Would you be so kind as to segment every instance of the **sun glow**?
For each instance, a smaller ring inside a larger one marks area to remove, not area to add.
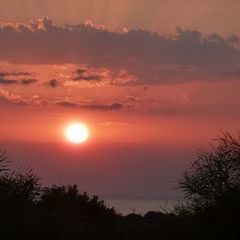
[[[65,135],[67,140],[72,143],[75,144],[79,144],[85,142],[89,137],[89,130],[86,125],[85,125],[81,123],[72,123],[74,124],[70,124],[66,129]]]

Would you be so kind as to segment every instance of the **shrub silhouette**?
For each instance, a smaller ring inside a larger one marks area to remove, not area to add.
[[[33,174],[31,170],[24,172],[17,172],[9,170],[7,166],[9,159],[5,152],[1,152],[0,157],[0,224],[1,228],[0,235],[0,239],[20,239],[18,233],[20,232],[24,235],[24,231],[29,232],[26,226],[30,226],[30,222],[34,219],[32,218],[35,206],[35,202],[40,193],[40,186],[38,178]]]
[[[211,150],[207,151],[198,151],[196,160],[192,164],[190,168],[184,173],[183,178],[179,182],[179,188],[183,190],[187,199],[194,203],[197,207],[204,207],[217,204],[225,201],[234,197],[239,197],[240,191],[240,138],[232,136],[228,132],[217,140],[217,144],[211,146]]]
[[[89,197],[86,192],[81,194],[78,190],[76,185],[66,187],[64,186],[54,186],[50,188],[44,188],[40,201],[39,200],[38,205],[42,210],[46,210],[47,214],[52,214],[55,216],[67,217],[71,216],[80,220],[88,221],[92,221],[92,222],[101,220],[102,221],[106,220],[109,217],[116,215],[114,208],[107,208],[104,203],[104,202],[99,200],[97,196]]]
[[[183,216],[192,215],[198,224],[202,226],[202,231],[207,233],[213,239],[219,239],[223,237],[227,239],[238,239],[239,236],[237,223],[240,215],[240,136],[236,137],[228,133],[225,133],[218,139],[216,144],[211,146],[210,151],[198,151],[197,158],[192,164],[190,168],[185,172],[179,183],[179,188],[182,189],[185,194],[188,203],[187,207],[179,209]]]
[[[90,238],[91,235],[94,240],[97,235],[99,239],[104,239],[108,233],[113,231],[114,227],[114,223],[118,217],[113,208],[107,208],[102,200],[101,202],[97,196],[89,197],[86,192],[82,193],[79,192],[76,185],[71,186],[55,186],[48,188],[44,188],[40,199],[37,204],[38,213],[39,215],[38,219],[41,219],[40,224],[43,226],[41,231],[44,238],[51,236],[51,239],[69,239],[73,239]],[[47,231],[47,236],[45,235]]]

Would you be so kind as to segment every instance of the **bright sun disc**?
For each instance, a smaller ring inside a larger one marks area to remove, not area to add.
[[[66,137],[68,141],[75,144],[79,144],[84,142],[88,139],[89,135],[89,131],[87,127],[84,124],[76,123],[68,126],[66,130]]]

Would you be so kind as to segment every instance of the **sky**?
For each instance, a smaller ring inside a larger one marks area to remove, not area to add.
[[[240,35],[238,26],[240,5],[238,0],[179,1],[175,0],[53,0],[9,0],[0,2],[0,147],[7,150],[12,159],[14,167],[32,167],[45,184],[68,184],[77,183],[83,190],[101,195],[130,196],[152,196],[173,197],[179,193],[175,190],[177,180],[194,158],[195,147],[205,147],[223,131],[237,132],[239,128],[240,108]],[[64,135],[66,127],[73,122],[83,122],[88,126],[90,134],[88,141],[78,146],[68,143]]]

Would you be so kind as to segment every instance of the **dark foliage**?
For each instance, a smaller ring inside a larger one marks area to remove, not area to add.
[[[206,207],[215,205],[232,199],[239,196],[240,192],[240,137],[236,138],[227,133],[217,140],[217,145],[212,145],[211,150],[209,151],[198,151],[197,159],[193,163],[189,169],[185,173],[179,183],[179,186],[185,194],[186,198],[198,207]]]
[[[239,228],[238,224],[240,213],[240,136],[235,137],[228,133],[224,133],[217,141],[215,145],[212,145],[210,151],[198,151],[197,158],[192,164],[190,168],[185,172],[182,178],[179,182],[179,186],[185,194],[188,203],[188,205],[178,209],[178,213],[181,213],[186,216],[191,216],[197,219],[204,229],[208,229],[208,233],[211,232],[213,236],[220,238],[224,236],[228,239],[237,239],[240,235],[237,229]]]
[[[55,186],[42,188],[38,179],[31,171],[21,172],[15,172],[8,169],[8,158],[5,152],[0,152],[0,240],[7,240],[131,240],[162,240],[197,239],[211,240],[226,239],[235,240],[239,239],[238,225],[240,213],[239,174],[240,170],[240,141],[227,133],[219,140],[219,144],[208,152],[200,152],[197,159],[183,177],[180,182],[180,187],[186,194],[188,204],[176,208],[174,212],[149,212],[142,216],[134,213],[127,216],[122,216],[116,213],[114,209],[107,207],[103,201],[99,200],[96,196],[90,197],[84,192],[79,192],[77,186]]]

